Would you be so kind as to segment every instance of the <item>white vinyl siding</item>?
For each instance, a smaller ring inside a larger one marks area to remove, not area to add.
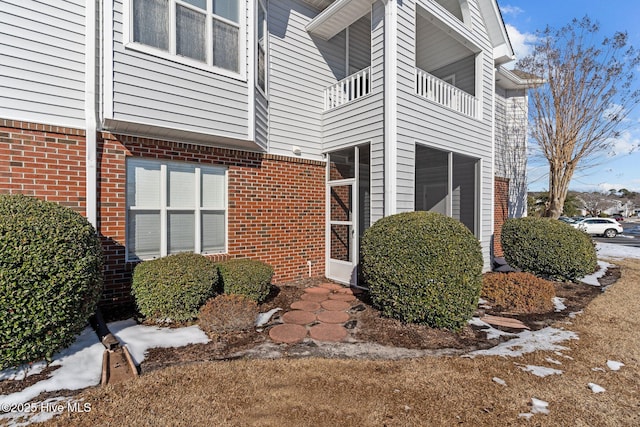
[[[482,103],[482,120],[470,118],[415,95],[415,41],[414,36],[416,17],[416,3],[429,10],[435,10],[431,4],[425,0],[403,2],[398,11],[399,22],[398,71],[398,175],[397,179],[398,197],[398,212],[415,210],[415,149],[416,143],[475,159],[480,170],[477,175],[478,212],[479,224],[476,234],[480,237],[485,261],[485,269],[488,265],[492,230],[493,158],[492,122],[493,70],[492,49],[476,1],[468,1],[470,14],[473,21],[471,37],[473,44],[482,48],[480,55],[481,65],[476,72],[481,72],[481,84],[476,87],[476,96]],[[466,25],[451,16],[444,18],[461,31],[470,31]],[[460,83],[456,75],[456,84]]]
[[[260,146],[266,148],[268,143],[269,123],[269,113],[267,100],[261,91],[257,88],[255,88],[255,142]]]
[[[352,74],[365,68],[370,66],[371,62],[371,21],[370,14],[368,14],[354,23],[349,28],[349,66],[348,75]]]
[[[370,47],[361,49],[368,53],[371,69],[370,78],[371,94],[334,109],[325,112],[323,116],[323,151],[328,152],[342,148],[366,143],[370,143],[370,189],[371,193],[370,204],[371,221],[375,221],[384,215],[384,95],[384,5],[380,2],[375,2],[372,7],[371,19],[367,16],[355,23],[355,32],[350,27],[350,37],[355,45],[364,43],[368,40]],[[360,55],[361,65],[364,65],[365,56]],[[350,52],[351,57],[358,53]]]
[[[268,2],[269,31],[269,144],[271,153],[292,156],[292,145],[301,147],[302,157],[316,159],[321,159],[322,143],[322,113],[324,109],[324,89],[345,76],[345,40],[344,32],[328,41],[313,37],[304,28],[319,12],[300,0],[283,0]]]
[[[41,2],[29,0],[0,0],[0,87],[0,118],[26,121],[78,128],[85,128],[84,98],[85,2],[81,0],[56,0],[48,2]]]
[[[526,215],[526,200],[527,196],[526,179],[527,114],[527,97],[524,89],[506,90],[496,86],[495,119],[495,176],[509,178],[509,217],[520,217]]]
[[[130,45],[125,46],[125,32],[129,33],[129,20],[124,12],[122,0],[114,0],[113,5],[113,38],[109,39],[110,34],[105,36],[105,61],[113,60],[104,68],[114,76],[112,82],[107,81],[110,77],[105,75],[105,117],[108,129],[130,133],[140,133],[180,140],[189,140],[191,134],[198,135],[197,142],[208,141],[214,144],[221,141],[227,145],[233,145],[234,141],[244,141],[253,139],[253,135],[248,135],[249,120],[253,120],[253,112],[248,111],[249,97],[246,73],[241,73],[234,78],[223,73],[177,61],[175,55],[165,57],[134,48]],[[246,22],[248,11],[243,0],[239,20]],[[246,43],[242,43],[241,64],[248,62]],[[242,38],[247,39],[246,29],[243,25]],[[128,0],[125,4],[131,6]]]
[[[226,217],[227,195],[226,168],[216,167],[207,167],[193,164],[129,158],[127,162],[127,252],[129,260],[139,260],[150,259],[182,252],[209,253],[220,253],[226,251]]]

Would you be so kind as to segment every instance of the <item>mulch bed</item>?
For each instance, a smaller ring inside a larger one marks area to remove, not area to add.
[[[473,326],[467,326],[457,333],[445,330],[434,329],[424,325],[408,324],[382,316],[378,310],[371,306],[366,294],[359,294],[360,303],[353,304],[365,309],[356,312],[352,310],[353,336],[357,341],[410,349],[428,350],[455,349],[463,352],[492,347],[500,342],[496,339],[488,340],[483,330]],[[251,331],[213,336],[211,342],[204,344],[197,344],[176,348],[151,349],[140,367],[143,373],[170,366],[210,360],[233,360],[235,354],[269,341],[267,328],[263,331]],[[564,299],[565,311],[540,314],[519,315],[486,309],[480,311],[476,314],[486,314],[516,318],[533,330],[538,330],[581,310],[592,300],[602,292],[603,288],[615,282],[620,276],[620,269],[612,266],[600,281],[602,287],[572,283],[554,282],[556,289],[556,296]],[[262,313],[278,307],[285,309],[300,298],[304,288],[324,283],[326,279],[306,279],[298,282],[278,285],[268,300],[259,307]],[[272,321],[277,319],[277,314]]]
[[[457,333],[445,330],[434,329],[424,325],[406,324],[396,320],[383,317],[378,310],[371,306],[366,293],[358,296],[360,302],[353,303],[360,311],[352,310],[352,335],[357,341],[401,348],[426,350],[455,349],[463,352],[490,347],[499,344],[497,340],[487,340],[485,331],[477,327],[467,326]],[[211,336],[211,341],[206,344],[195,344],[174,348],[151,348],[140,367],[141,374],[172,366],[212,360],[227,360],[244,357],[234,355],[269,341],[268,324],[262,332],[255,330]],[[535,315],[520,315],[483,309],[476,313],[516,318],[533,330],[538,330],[583,309],[592,300],[602,292],[603,288],[615,282],[620,276],[620,269],[612,266],[600,281],[602,287],[571,283],[555,282],[556,296],[564,299],[566,309],[561,312],[553,312]],[[324,283],[326,279],[315,278],[275,286],[267,301],[259,306],[259,311],[265,312],[278,307],[287,310],[293,302],[300,300],[304,288]],[[19,381],[0,381],[0,395],[19,391],[38,381],[47,377],[54,368],[49,367],[43,372]],[[118,314],[120,318],[131,317],[131,312]],[[280,313],[274,316],[271,323],[277,322]],[[109,313],[104,313],[107,318],[114,319]]]

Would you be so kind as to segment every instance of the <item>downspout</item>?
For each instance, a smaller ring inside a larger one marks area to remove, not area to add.
[[[97,229],[97,140],[96,133],[97,129],[96,118],[96,33],[96,21],[97,15],[96,0],[87,0],[85,14],[85,106],[86,152],[86,203],[86,216],[89,222]]]
[[[397,150],[398,146],[397,135],[397,88],[398,84],[397,55],[398,38],[397,33],[397,0],[383,0],[385,7],[384,40],[384,138],[384,189],[384,216],[394,215],[397,211]]]
[[[491,82],[491,94],[492,98],[491,107],[491,168],[491,191],[490,228],[491,232],[489,242],[490,247],[489,248],[489,268],[491,268],[492,258],[494,256],[495,236],[495,155],[496,133],[496,71],[495,64],[494,64]],[[479,216],[480,220],[478,237],[481,242],[483,238],[482,229],[482,224],[483,220],[482,215],[482,208]],[[482,176],[483,172],[481,169],[480,174],[480,182],[482,182]],[[481,186],[480,189],[479,194],[482,200]],[[480,166],[483,166],[482,161]],[[480,204],[482,207],[482,202]]]
[[[247,140],[255,142],[256,138],[255,131],[256,111],[255,104],[256,106],[255,93],[257,84],[256,77],[257,60],[256,51],[257,34],[256,30],[257,14],[257,10],[260,6],[257,1],[248,9],[247,24],[247,54],[249,58],[246,74],[247,78],[248,101],[247,110],[248,115],[247,130]]]

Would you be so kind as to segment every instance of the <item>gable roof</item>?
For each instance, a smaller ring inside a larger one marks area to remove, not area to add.
[[[527,73],[520,70],[508,70],[502,66],[498,66],[496,72],[496,85],[505,89],[523,89],[535,87],[545,83],[544,79],[541,78],[532,74]]]
[[[487,30],[493,49],[493,56],[494,62],[498,65],[506,63],[515,59],[515,55],[507,33],[503,18],[496,0],[478,0],[481,14],[485,23]]]

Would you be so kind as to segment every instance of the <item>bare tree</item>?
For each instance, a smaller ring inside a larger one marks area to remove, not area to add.
[[[526,175],[527,159],[527,126],[526,95],[505,100],[504,105],[496,105],[496,109],[501,109],[501,114],[495,114],[503,119],[496,124],[496,175],[509,179],[509,195],[508,206],[509,217],[519,217],[526,216],[527,210],[527,179]]]
[[[592,216],[598,216],[601,212],[614,206],[615,206],[615,202],[606,194],[597,192],[584,192],[586,193],[581,193],[577,196],[582,202],[584,209]]]
[[[584,167],[599,154],[608,153],[622,130],[631,126],[626,119],[630,112],[640,101],[640,92],[633,89],[634,71],[640,63],[640,54],[628,44],[628,35],[620,32],[598,44],[595,40],[600,26],[585,17],[557,30],[548,27],[538,34],[538,42],[532,54],[520,61],[517,67],[526,72],[543,78],[547,83],[530,91],[531,135],[549,165],[549,203],[543,215],[556,218],[561,214],[571,179],[578,166]]]

